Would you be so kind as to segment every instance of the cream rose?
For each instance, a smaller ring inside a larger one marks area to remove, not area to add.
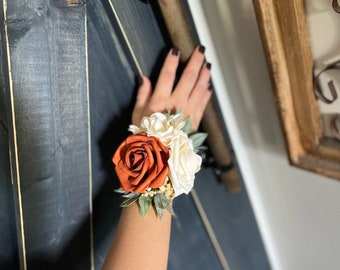
[[[194,184],[195,173],[197,173],[200,169],[202,158],[194,152],[192,142],[188,137],[186,133],[180,130],[176,137],[173,137],[169,145],[170,151],[170,156],[168,161],[169,169],[169,177],[175,192],[175,198],[183,193],[188,194],[192,188]]]
[[[154,113],[148,117],[143,117],[140,127],[134,125],[130,125],[129,130],[135,134],[139,133],[144,132],[149,136],[153,136],[159,138],[162,143],[168,146],[172,140],[172,138],[178,134],[185,124],[181,114],[177,114],[173,115],[160,113]]]

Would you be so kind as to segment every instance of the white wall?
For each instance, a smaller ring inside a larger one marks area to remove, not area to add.
[[[188,0],[203,45],[207,47],[206,51],[207,59],[212,62],[213,80],[226,123],[242,172],[248,193],[250,197],[272,268],[280,270],[299,270],[340,269],[340,182],[290,166],[288,162],[284,141],[276,109],[270,81],[251,0]]]

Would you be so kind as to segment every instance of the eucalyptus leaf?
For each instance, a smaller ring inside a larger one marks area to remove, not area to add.
[[[167,198],[165,194],[161,193],[154,196],[154,201],[157,213],[158,213],[158,217],[161,219],[163,214],[163,210],[166,209],[168,210],[171,215],[174,215],[174,212],[171,204],[169,199]]]
[[[175,216],[175,214],[173,209],[171,203],[169,203],[166,208],[171,215]]]
[[[152,198],[150,197],[143,196],[139,196],[138,202],[139,204],[139,209],[141,214],[143,218],[145,218],[148,211],[150,207],[152,202]]]
[[[122,207],[127,207],[129,206],[136,201],[137,201],[138,197],[139,196],[134,196],[136,197],[129,198],[123,201],[120,205]]]
[[[121,188],[117,188],[119,189],[115,189],[114,192],[119,193],[123,193],[123,194],[127,192]]]
[[[209,149],[207,148],[209,147],[202,145],[198,147],[198,150],[202,150],[205,151]]]
[[[163,208],[161,208],[156,205],[155,204],[156,211],[159,219],[162,219],[163,213]]]
[[[154,198],[154,202],[157,207],[162,208],[164,209],[162,201],[162,195],[165,195],[161,193],[159,193],[155,195]]]
[[[190,117],[186,119],[185,118],[185,123],[182,129],[185,133],[190,134],[192,125],[192,118]]]
[[[163,209],[167,209],[171,215],[174,215],[174,212],[170,201],[166,196],[165,194],[160,194],[160,201],[162,205],[162,206]]]
[[[161,219],[163,214],[163,210],[165,209],[164,203],[165,205],[164,198],[165,197],[167,199],[164,194],[160,193],[154,196],[154,202],[159,219]]]
[[[127,192],[121,196],[125,198],[130,198],[137,197],[141,194],[138,193],[130,192]]]
[[[170,200],[167,198],[165,194],[161,193],[159,197],[160,197],[161,205],[162,203],[163,208],[165,208],[170,204]]]
[[[207,138],[208,134],[207,133],[203,133],[197,132],[199,133],[194,133],[189,136],[189,137],[192,141],[194,149],[197,150],[198,150],[205,140]]]

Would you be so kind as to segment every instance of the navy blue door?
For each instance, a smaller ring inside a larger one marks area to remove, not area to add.
[[[120,215],[120,198],[112,192],[118,185],[111,159],[114,150],[127,134],[136,88],[136,77],[140,70],[154,81],[164,58],[171,45],[155,2],[113,0],[111,5],[105,0],[71,1],[56,0],[46,1],[33,0],[27,5],[18,0],[13,0],[8,4],[7,15],[1,3],[2,38],[1,42],[2,72],[2,86],[0,100],[0,269],[62,269],[100,269],[104,260]],[[245,188],[238,194],[228,194],[211,168],[203,168],[195,182],[195,194],[177,198],[173,206],[177,216],[173,219],[170,252],[168,269],[227,269],[226,262],[232,270],[251,269],[270,269]],[[114,12],[118,14],[121,26],[117,22]],[[127,35],[129,46],[123,32]]]

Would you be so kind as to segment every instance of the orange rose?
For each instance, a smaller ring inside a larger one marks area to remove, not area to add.
[[[157,188],[163,185],[169,170],[167,162],[169,158],[169,149],[161,143],[159,139],[155,137],[148,137],[144,132],[139,134],[131,135],[119,146],[112,159],[113,163],[116,165],[115,169],[120,181],[122,189],[126,191],[138,193],[144,193],[149,188]]]

